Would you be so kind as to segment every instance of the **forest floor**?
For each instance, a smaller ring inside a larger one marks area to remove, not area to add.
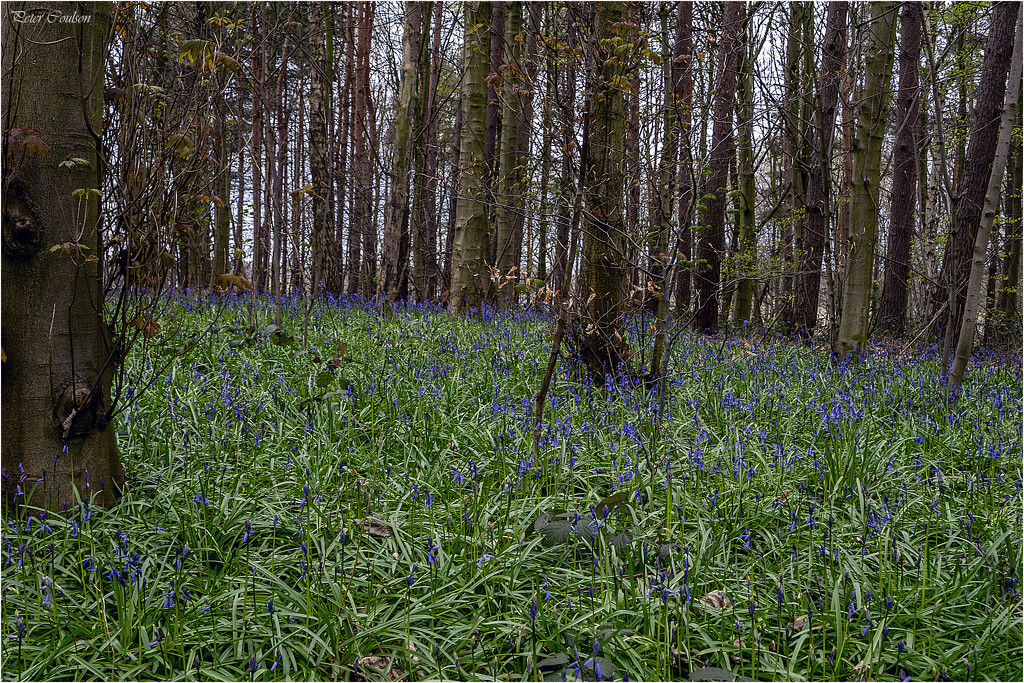
[[[1022,360],[981,353],[970,367],[957,405],[946,402],[934,348],[906,354],[878,353],[855,365],[834,366],[818,351],[759,334],[729,339],[682,335],[674,346],[666,408],[659,418],[654,392],[624,380],[596,387],[571,359],[560,360],[535,454],[531,401],[549,356],[548,320],[530,311],[463,321],[433,310],[407,309],[385,317],[358,303],[313,306],[303,347],[303,302],[288,300],[282,331],[271,325],[271,302],[180,298],[171,304],[160,333],[132,353],[118,440],[130,487],[111,510],[90,506],[8,520],[3,531],[3,680],[295,680],[494,679],[771,680],[1022,680]],[[647,342],[640,321],[629,337],[639,356]]]

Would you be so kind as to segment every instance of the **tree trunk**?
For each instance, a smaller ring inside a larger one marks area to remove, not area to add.
[[[984,210],[978,227],[965,299],[963,317],[955,353],[947,380],[948,388],[955,397],[958,393],[972,352],[981,300],[986,254],[995,217],[999,210],[999,194],[1012,140],[1013,129],[1020,106],[1022,67],[1022,43],[1024,39],[1024,30],[1014,8],[1014,26],[1016,36],[1013,42],[1010,74],[1005,96],[1005,106],[1002,113],[996,146],[984,203]]]
[[[708,197],[701,221],[702,225],[699,242],[700,262],[696,273],[699,298],[696,322],[697,328],[711,335],[718,331],[719,288],[721,283],[721,262],[724,246],[725,208],[729,166],[733,142],[733,113],[738,80],[739,57],[742,51],[742,34],[744,7],[742,2],[730,1],[725,4],[715,86],[714,120],[709,167],[709,178],[703,194]]]
[[[480,307],[487,296],[490,282],[487,260],[489,249],[487,198],[487,169],[485,153],[487,103],[487,77],[490,60],[489,46],[490,34],[491,4],[486,2],[464,2],[464,72],[461,85],[462,123],[460,138],[459,195],[455,217],[450,304],[455,315],[465,315]]]
[[[487,77],[488,82],[484,156],[487,167],[486,185],[489,208],[489,222],[495,219],[495,187],[500,161],[498,146],[500,135],[501,119],[500,121],[501,105],[498,90],[498,86],[503,56],[504,34],[504,1],[497,0],[492,4],[489,42],[489,71]],[[493,225],[488,225],[488,264],[494,264],[497,257],[497,240],[493,230]]]
[[[422,27],[426,7],[420,3],[408,3],[405,7],[402,66],[402,77],[399,101],[395,116],[395,131],[394,150],[389,174],[390,186],[385,211],[381,274],[377,287],[377,296],[389,304],[398,301],[407,270],[407,259],[402,258],[402,242],[408,240],[407,231],[409,208],[409,173],[412,151],[413,130],[416,126],[418,109],[414,96],[418,90],[418,63],[422,42]]]
[[[460,185],[459,173],[461,160],[461,145],[463,122],[463,106],[460,89],[460,95],[456,105],[456,110],[450,155],[451,159],[451,173],[448,218],[448,228],[446,232],[444,263],[442,278],[442,299],[446,302],[451,301],[452,275],[452,259],[454,248],[455,227]]]
[[[326,48],[326,33],[330,10],[327,3],[314,3],[307,4],[310,31],[309,40],[312,75],[309,96],[310,117],[309,128],[309,160],[312,189],[313,230],[312,239],[312,295],[316,296],[325,287],[330,288],[338,279],[338,266],[334,244],[335,235],[331,164],[334,155],[328,129],[328,123],[332,106],[332,89],[333,55],[328,55]]]
[[[355,214],[354,219],[362,239],[362,260],[360,274],[360,290],[364,298],[369,299],[375,295],[377,272],[377,234],[373,219],[374,208],[373,165],[370,155],[376,148],[375,123],[370,86],[369,62],[374,26],[375,3],[367,1],[363,3],[359,32],[359,43],[356,58],[356,99],[353,128],[355,167]]]
[[[812,47],[809,43],[812,10],[810,2],[793,2],[790,6],[790,20],[787,50],[785,127],[785,138],[789,168],[789,191],[787,232],[784,251],[788,273],[783,279],[784,309],[783,319],[789,332],[797,331],[798,316],[795,298],[796,281],[799,277],[799,267],[803,259],[804,223],[806,213],[808,174],[810,166],[809,128],[810,118],[810,84],[814,69]]]
[[[851,151],[853,183],[850,190],[850,242],[847,273],[842,300],[842,315],[834,351],[838,360],[855,351],[862,352],[866,348],[878,214],[880,164],[885,124],[888,108],[894,45],[895,2],[877,2],[870,5],[871,18],[867,28],[869,34],[865,48],[865,72],[863,85],[857,97],[858,105],[857,134]]]
[[[679,2],[677,6],[677,21],[673,57],[673,81],[674,103],[678,109],[679,133],[679,162],[676,181],[678,185],[678,202],[677,221],[681,251],[680,257],[681,261],[675,276],[676,314],[681,315],[689,309],[691,296],[692,248],[691,220],[694,176],[691,140],[693,93],[693,81],[692,2]]]
[[[29,503],[53,510],[65,509],[80,499],[108,505],[118,495],[126,477],[117,451],[110,393],[112,373],[119,359],[113,356],[108,328],[103,321],[103,279],[94,255],[103,255],[100,215],[100,159],[97,151],[103,126],[103,79],[112,11],[111,2],[83,4],[76,10],[91,21],[75,25],[14,23],[9,4],[2,8],[5,136],[2,178],[2,300],[4,361],[2,365],[2,489],[5,506]],[[23,3],[19,9],[41,17],[53,7],[50,3]],[[62,168],[65,159],[84,159],[87,163]]]
[[[948,329],[954,333],[961,329],[968,277],[971,269],[972,253],[980,223],[993,161],[995,157],[999,124],[1007,83],[1007,70],[1010,64],[1019,7],[1018,2],[999,2],[993,4],[988,42],[972,115],[973,127],[964,162],[957,184],[957,198],[952,250],[946,252],[954,257],[944,263],[945,281],[953,283],[954,291],[949,298],[951,303]]]
[[[1007,218],[1005,256],[1002,267],[1000,291],[997,301],[997,314],[996,333],[999,344],[1019,349],[1020,335],[1015,332],[1021,329],[1021,313],[1020,304],[1022,239],[1022,185],[1024,181],[1024,157],[1019,146],[1011,146],[1004,197],[1007,205],[1005,212]],[[1020,128],[1019,111],[1016,126]]]
[[[749,27],[744,33],[744,50],[741,61],[737,108],[737,156],[739,197],[738,228],[738,252],[735,259],[739,279],[736,291],[736,309],[735,320],[740,323],[749,319],[753,294],[757,281],[755,277],[757,266],[757,238],[755,224],[755,204],[756,194],[753,143],[753,53]]]
[[[593,377],[598,379],[615,372],[625,349],[625,343],[617,329],[620,321],[619,307],[625,268],[622,256],[624,244],[625,224],[623,213],[623,170],[626,114],[622,88],[618,84],[623,82],[630,70],[625,57],[615,51],[615,43],[629,44],[630,30],[627,24],[627,2],[606,2],[594,4],[594,42],[587,48],[593,51],[589,57],[588,92],[590,99],[587,127],[588,160],[586,165],[584,198],[587,209],[583,236],[579,297],[585,301],[585,325],[581,354]]]
[[[498,307],[507,308],[515,303],[515,286],[518,281],[517,256],[522,239],[520,215],[523,209],[523,171],[519,145],[519,128],[522,117],[519,90],[524,87],[519,36],[522,26],[523,2],[512,1],[504,3],[504,54],[501,69],[502,95],[502,118],[495,198],[495,236],[496,250],[494,264],[498,271],[494,299]]]
[[[885,263],[885,275],[878,315],[877,328],[899,337],[904,333],[907,313],[911,239],[914,229],[918,147],[916,137],[919,103],[919,77],[921,46],[922,9],[919,3],[903,3],[901,10],[899,69],[900,78],[897,99],[896,140],[893,154],[894,176],[892,182],[890,220]]]
[[[441,67],[440,58],[440,49],[442,33],[443,2],[433,2],[433,34],[429,56],[428,73],[421,75],[421,80],[426,80],[428,85],[425,91],[422,118],[425,127],[422,136],[423,165],[417,174],[417,184],[419,215],[413,232],[418,244],[414,252],[417,294],[421,301],[436,301],[439,272],[437,256],[437,186],[438,164],[437,136],[438,132],[437,99],[437,85]],[[430,21],[424,21],[424,38],[430,26]]]
[[[795,287],[796,326],[798,331],[809,336],[816,326],[822,261],[831,210],[830,192],[831,164],[835,117],[842,74],[842,65],[846,49],[847,2],[829,2],[822,58],[815,137],[808,183],[802,259]]]
[[[231,187],[231,162],[229,154],[229,130],[227,120],[227,109],[223,92],[219,92],[215,98],[216,132],[214,139],[214,150],[216,158],[216,174],[213,181],[215,194],[213,260],[210,285],[220,275],[229,274],[229,248],[231,233],[230,191]]]

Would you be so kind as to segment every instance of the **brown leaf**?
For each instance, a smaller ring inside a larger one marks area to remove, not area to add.
[[[362,527],[365,532],[372,536],[384,538],[393,536],[393,531],[383,515],[375,512],[371,514],[369,518],[363,519],[355,519],[354,522]]]
[[[701,597],[699,601],[709,607],[717,609],[723,609],[730,606],[731,602],[724,590],[714,590]]]

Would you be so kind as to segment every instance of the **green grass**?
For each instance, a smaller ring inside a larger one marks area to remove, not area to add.
[[[8,519],[3,533],[3,679],[457,679],[595,679],[682,679],[707,666],[758,679],[882,679],[1021,680],[1021,367],[1020,359],[976,356],[957,406],[945,402],[933,350],[902,360],[881,347],[863,364],[835,369],[821,353],[774,339],[683,336],[675,347],[666,413],[657,419],[653,396],[624,382],[597,387],[568,359],[560,362],[546,411],[539,459],[534,457],[530,413],[549,350],[544,320],[525,314],[465,322],[434,311],[404,310],[387,319],[358,306],[315,305],[311,312],[307,348],[301,346],[303,303],[289,301],[283,334],[265,326],[272,314],[265,301],[253,312],[242,301],[180,300],[168,315],[161,335],[129,358],[130,398],[118,422],[120,450],[129,472],[129,490],[115,507]],[[711,591],[724,591],[729,604],[702,602]]]

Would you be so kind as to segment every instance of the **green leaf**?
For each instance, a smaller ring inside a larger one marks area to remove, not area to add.
[[[541,660],[537,665],[537,669],[541,670],[556,669],[564,668],[571,660],[571,657],[565,653],[559,653]]]
[[[738,675],[731,671],[715,667],[707,667],[690,672],[689,680],[694,681],[754,681],[754,679]]]
[[[325,388],[330,385],[334,378],[333,373],[328,370],[322,370],[317,374],[315,382],[319,388]]]
[[[599,501],[596,505],[595,508],[599,516],[604,516],[603,508],[607,507],[611,511],[617,506],[623,504],[629,505],[630,491],[620,491]]]
[[[551,546],[566,542],[573,533],[572,525],[568,519],[554,519],[542,528],[541,532],[544,538],[543,545],[550,547]]]
[[[610,545],[616,549],[617,553],[621,555],[626,550],[630,547],[633,541],[633,533],[627,529],[620,532],[616,533],[609,538]]]

